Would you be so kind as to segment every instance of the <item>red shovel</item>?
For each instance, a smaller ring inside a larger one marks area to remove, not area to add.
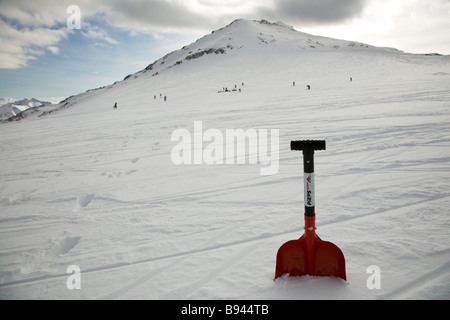
[[[291,150],[303,151],[304,168],[305,232],[299,240],[292,240],[287,242],[281,246],[277,253],[275,279],[285,274],[289,274],[289,276],[301,276],[305,275],[318,276],[333,276],[346,280],[345,259],[341,250],[333,243],[321,240],[315,232],[315,205],[314,182],[314,150],[326,150],[326,144],[324,140],[306,140],[302,141],[291,141]]]

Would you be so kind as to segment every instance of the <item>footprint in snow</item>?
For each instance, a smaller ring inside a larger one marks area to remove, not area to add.
[[[73,249],[80,241],[81,237],[79,236],[72,237],[68,236],[61,240],[59,248],[58,247],[57,253],[58,255],[62,255],[67,253]]]
[[[88,194],[83,196],[82,196],[78,198],[78,204],[80,208],[84,208],[88,206],[94,197],[94,194]]]
[[[152,151],[156,151],[160,150],[160,146],[159,148],[160,142],[158,141],[156,142],[154,142],[152,146]]]
[[[19,271],[23,274],[28,275],[38,271],[52,268],[54,264],[54,259],[59,257],[68,253],[72,250],[80,243],[81,237],[77,236],[72,237],[66,234],[68,232],[64,232],[61,236],[56,236],[58,237],[48,239],[47,243],[43,244],[42,248],[37,250],[35,248],[31,251],[25,253],[26,260],[21,266]]]

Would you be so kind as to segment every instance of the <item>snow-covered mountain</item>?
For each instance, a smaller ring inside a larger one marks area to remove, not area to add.
[[[30,99],[26,98],[21,100],[16,101],[12,101],[12,99],[4,99],[5,104],[0,104],[0,120],[7,120],[10,118],[18,115],[24,111],[33,108],[48,105],[52,103],[48,101],[42,101],[35,98]]]
[[[274,72],[285,77],[281,82],[292,83],[296,81],[303,86],[319,76],[324,77],[323,70],[334,72],[348,68],[348,74],[342,74],[341,81],[347,81],[352,75],[359,76],[359,72],[370,71],[375,64],[380,73],[386,69],[390,69],[390,64],[412,59],[423,59],[425,55],[414,55],[401,52],[396,49],[375,47],[364,43],[340,40],[308,34],[296,30],[282,22],[271,23],[265,20],[255,21],[237,19],[225,27],[214,31],[200,39],[155,61],[139,72],[127,75],[123,80],[104,87],[93,89],[81,94],[67,98],[59,104],[21,114],[22,118],[32,113],[37,118],[70,107],[77,101],[85,97],[100,94],[111,89],[115,92],[141,86],[132,81],[139,78],[138,82],[147,81],[151,83],[164,83],[166,78],[170,78],[171,84],[168,88],[179,88],[186,83],[178,83],[176,78],[180,75],[187,75],[181,81],[193,77],[196,83],[214,91],[219,91],[230,86],[234,87],[235,83],[227,83],[228,79],[245,78],[253,78],[255,73],[261,76],[258,80],[270,78]],[[153,93],[149,93],[148,99],[153,98]],[[271,67],[277,62],[277,68]],[[263,87],[268,83],[259,83]],[[284,70],[281,75],[278,70]],[[335,61],[340,62],[334,66]],[[107,103],[115,103],[111,100]]]
[[[303,50],[309,50],[313,49],[318,52],[338,50],[345,51],[359,49],[363,48],[368,49],[376,49],[373,47],[362,43],[339,40],[311,35],[297,31],[291,27],[281,22],[271,23],[265,20],[259,21],[252,21],[239,19],[234,21],[224,28],[217,30],[193,43],[167,55],[146,67],[141,73],[151,72],[153,76],[177,66],[188,61],[197,59],[206,55],[221,55],[225,54],[250,55],[256,58],[260,53],[261,55],[286,53],[290,54],[294,52],[301,55]],[[397,51],[394,49],[380,49],[382,50]]]
[[[450,278],[449,214],[450,202],[450,56],[408,54],[397,50],[303,34],[280,22],[238,20],[152,63],[143,70],[113,84],[70,97],[60,103],[25,112],[24,120],[0,124],[0,298],[65,299],[344,299],[448,299]],[[274,279],[276,253],[282,244],[303,234],[303,194],[302,155],[289,149],[291,139],[326,139],[327,150],[315,152],[316,222],[318,236],[339,246],[346,259],[348,284],[339,279],[307,277]],[[277,132],[279,150],[269,147],[273,157],[260,157],[261,149],[249,148],[244,155],[245,163],[224,161],[234,141],[227,141],[227,129],[258,134]],[[177,164],[173,156],[182,140],[193,147],[183,151],[192,164]],[[79,270],[81,289],[69,289],[74,283],[75,270]],[[272,175],[262,175],[260,170],[274,164],[277,170]],[[185,133],[185,140],[175,133]]]

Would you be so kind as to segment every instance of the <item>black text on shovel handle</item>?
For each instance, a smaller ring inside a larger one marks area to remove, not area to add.
[[[303,151],[304,177],[304,191],[305,213],[306,216],[311,217],[315,216],[315,201],[314,178],[314,151],[319,150],[326,150],[326,140],[301,140],[299,141],[291,141],[291,150],[296,151]]]

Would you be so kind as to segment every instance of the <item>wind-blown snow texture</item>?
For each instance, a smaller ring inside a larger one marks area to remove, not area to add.
[[[110,86],[71,97],[59,104],[35,109],[20,121],[0,124],[0,298],[69,299],[450,299],[450,61],[449,56],[413,55],[390,49],[313,36],[296,31],[282,24],[239,20],[152,64],[144,70]],[[303,200],[302,155],[289,149],[290,141],[299,139],[326,139],[328,150],[316,152],[316,224],[319,237],[336,244],[346,256],[348,283],[336,278],[295,277],[273,280],[277,250],[282,244],[303,235]],[[193,130],[194,121],[202,121],[204,129],[280,129],[280,161],[278,174],[260,176],[260,165],[173,165],[171,133],[178,128]],[[71,264],[81,268],[81,289],[69,290],[66,285]],[[381,271],[381,289],[369,290],[367,267],[378,265]],[[242,92],[217,93],[225,87],[232,89],[236,85]],[[118,110],[111,109],[117,100]]]

